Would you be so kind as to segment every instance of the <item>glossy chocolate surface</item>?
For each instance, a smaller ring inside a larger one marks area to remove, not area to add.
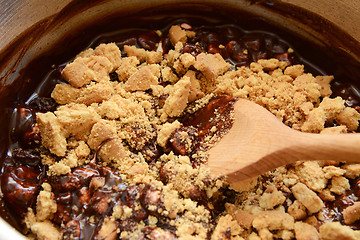
[[[229,9],[219,11],[209,7],[202,9],[189,9],[190,4],[176,10],[153,9],[124,19],[120,17],[111,17],[82,30],[72,33],[72,38],[64,40],[63,44],[30,63],[22,71],[16,83],[20,83],[3,104],[5,113],[1,120],[2,125],[5,129],[1,136],[2,149],[1,188],[4,198],[5,206],[1,206],[1,216],[19,229],[23,229],[21,221],[28,207],[33,207],[42,182],[49,182],[53,187],[58,205],[58,212],[54,221],[58,224],[64,223],[62,230],[65,237],[75,233],[75,239],[86,239],[91,238],[106,216],[111,215],[112,206],[116,204],[124,204],[132,208],[134,201],[140,201],[142,209],[133,213],[133,221],[145,220],[149,214],[157,215],[148,209],[147,195],[158,194],[146,185],[126,186],[114,170],[98,166],[94,161],[88,165],[74,169],[70,175],[49,178],[44,176],[44,166],[40,163],[39,136],[35,120],[35,113],[52,110],[57,106],[49,97],[55,85],[64,81],[60,73],[66,63],[75,57],[77,53],[89,47],[94,47],[103,42],[116,42],[119,47],[129,44],[155,51],[157,42],[161,41],[165,51],[169,50],[172,46],[166,33],[161,38],[153,31],[158,29],[165,33],[172,24],[187,24],[188,28],[198,33],[194,43],[185,44],[184,51],[195,54],[202,52],[219,53],[235,67],[246,66],[257,59],[274,57],[292,64],[304,64],[306,70],[316,75],[334,75],[335,79],[332,84],[333,96],[340,96],[346,100],[347,105],[359,109],[360,95],[358,88],[360,84],[359,64],[348,56],[319,47],[270,24],[266,20],[241,12],[235,12]],[[185,131],[191,136],[198,136],[191,153],[198,149],[202,139],[213,126],[227,130],[231,125],[231,121],[208,123],[215,109],[219,109],[227,115],[235,99],[227,97],[215,97],[208,106],[193,115],[185,116],[179,120],[184,126],[177,131]],[[194,193],[192,198],[205,205],[207,201],[213,201],[217,207],[213,209],[213,216],[224,207],[224,202],[232,202],[231,191],[224,190],[225,199],[221,202],[217,199],[206,199],[204,193]],[[353,181],[352,190],[328,206],[330,212],[345,207],[341,198],[350,198],[354,194],[358,194],[358,181]],[[150,162],[155,162],[161,151],[153,140],[143,151],[152,153],[145,158]],[[182,155],[190,154],[177,140],[175,131],[171,137],[175,140],[170,148]],[[91,189],[91,179],[104,180],[104,187],[97,189]],[[120,227],[123,230],[131,230],[131,222],[123,222]],[[166,222],[159,221],[159,225],[171,232],[173,231]],[[99,217],[89,225],[89,217],[95,213]],[[350,226],[355,229],[360,229],[360,222]],[[294,48],[294,53],[288,52],[289,47]],[[162,202],[155,202],[158,207],[162,207]],[[159,99],[159,106],[163,100]],[[141,196],[137,200],[136,195]],[[248,51],[248,55],[243,54]]]

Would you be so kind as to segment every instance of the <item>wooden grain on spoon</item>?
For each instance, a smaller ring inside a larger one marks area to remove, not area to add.
[[[293,163],[299,160],[331,160],[353,162],[360,162],[360,134],[356,133],[340,134],[316,134],[299,132],[290,128],[285,125],[270,112],[256,103],[247,100],[241,99],[234,104],[235,117],[233,126],[225,136],[213,147],[209,151],[208,165],[213,176],[227,176],[229,183],[237,182],[255,177],[277,167]]]

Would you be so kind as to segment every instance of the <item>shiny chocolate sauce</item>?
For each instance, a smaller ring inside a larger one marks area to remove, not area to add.
[[[71,61],[77,53],[89,47],[94,47],[103,42],[115,42],[121,49],[125,45],[132,45],[149,50],[156,50],[160,41],[165,53],[173,48],[167,32],[171,25],[180,24],[184,28],[196,32],[196,37],[186,44],[183,51],[196,55],[202,52],[218,53],[234,67],[247,66],[258,59],[273,58],[285,61],[290,65],[304,64],[307,71],[317,75],[334,75],[335,79],[332,84],[333,96],[340,96],[346,100],[347,105],[359,110],[360,96],[358,88],[360,84],[359,64],[341,53],[331,53],[324,49],[271,24],[264,19],[241,12],[235,12],[229,9],[220,11],[211,7],[196,10],[187,8],[169,9],[165,12],[152,9],[127,18],[113,17],[73,33],[73,37],[49,52],[28,64],[18,80],[23,84],[13,98],[5,104],[5,117],[0,120],[8,127],[7,135],[0,138],[5,147],[2,153],[1,172],[1,189],[3,196],[1,211],[1,216],[21,231],[23,230],[23,220],[28,208],[35,208],[36,198],[42,183],[47,182],[52,186],[57,204],[57,211],[54,221],[61,229],[65,238],[84,239],[93,239],[106,217],[111,216],[113,205],[125,205],[131,208],[138,202],[142,208],[132,212],[131,220],[120,221],[120,230],[131,231],[134,222],[145,220],[151,215],[158,217],[156,212],[148,206],[153,205],[160,209],[164,207],[158,196],[157,190],[145,185],[129,186],[123,182],[115,170],[100,166],[94,161],[87,165],[73,169],[71,174],[51,177],[45,175],[46,167],[41,164],[40,138],[35,119],[36,113],[55,110],[57,104],[49,97],[56,84],[64,82],[61,72],[67,62]],[[178,119],[184,126],[172,134],[169,146],[174,152],[183,155],[193,154],[200,149],[204,138],[212,134],[211,130],[214,126],[224,132],[231,127],[231,119],[213,121],[215,111],[220,112],[225,118],[229,118],[235,98],[223,96],[215,96],[208,105],[194,113]],[[211,211],[214,217],[224,209],[224,203],[233,201],[232,191],[223,190],[223,198],[208,199],[205,193],[195,192],[191,198],[205,205],[210,201],[214,203]],[[162,151],[153,138],[144,148],[136,151],[142,151],[147,161],[155,164]],[[185,131],[193,140],[190,150],[184,147],[178,135]],[[170,232],[175,240],[175,232],[168,222],[159,218],[158,225]],[[340,199],[328,206],[329,211],[335,211],[343,203]],[[350,226],[354,229],[360,229],[360,223],[357,222]],[[358,181],[353,181],[351,189],[358,189]],[[143,230],[145,235],[151,232],[151,228]],[[161,30],[162,36],[158,35],[154,30]],[[165,101],[159,97],[159,106]],[[98,187],[94,187],[97,182],[103,183]],[[116,76],[111,74],[112,80],[116,80]],[[346,197],[356,193],[350,191]],[[90,219],[94,214],[97,219]],[[339,58],[346,60],[338,62]],[[288,51],[289,47],[295,51]]]

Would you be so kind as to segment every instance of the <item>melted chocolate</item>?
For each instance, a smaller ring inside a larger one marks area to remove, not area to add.
[[[146,219],[150,215],[157,214],[148,208],[148,199],[154,199],[147,194],[157,194],[156,190],[144,185],[128,186],[122,182],[116,171],[99,166],[94,163],[74,169],[69,175],[48,178],[43,176],[44,168],[40,162],[40,153],[36,149],[39,145],[39,137],[35,119],[36,112],[42,112],[54,109],[57,105],[49,99],[52,90],[56,84],[64,81],[60,73],[66,63],[72,59],[80,51],[103,42],[116,42],[119,47],[129,44],[151,50],[156,49],[156,43],[161,41],[165,52],[172,48],[170,41],[166,34],[160,38],[153,30],[158,29],[165,33],[172,24],[188,24],[189,28],[197,32],[197,37],[184,47],[184,52],[195,54],[202,52],[220,53],[234,67],[247,66],[253,61],[263,58],[274,57],[288,62],[289,65],[300,63],[305,65],[306,69],[316,75],[335,74],[335,80],[332,84],[333,95],[343,97],[349,106],[357,108],[360,102],[360,94],[358,90],[360,75],[358,68],[359,64],[349,57],[338,51],[329,53],[327,49],[322,48],[269,24],[266,20],[244,13],[235,12],[230,10],[222,11],[209,7],[196,11],[187,4],[185,7],[171,10],[164,13],[160,10],[152,10],[122,19],[118,17],[111,17],[82,30],[72,33],[72,37],[66,40],[65,48],[56,48],[28,64],[16,82],[16,95],[12,90],[13,96],[4,102],[6,113],[1,120],[2,125],[7,126],[1,136],[1,142],[5,146],[1,150],[2,159],[1,186],[6,206],[2,207],[2,217],[21,230],[21,221],[28,207],[34,207],[34,202],[42,182],[49,182],[53,188],[58,208],[54,222],[59,224],[63,223],[62,229],[65,238],[84,239],[92,239],[106,217],[112,214],[114,204],[134,207],[135,202],[140,202],[142,208],[133,212],[131,218],[120,222],[120,229],[131,230],[134,222]],[[204,137],[211,135],[210,128],[215,127],[224,131],[231,126],[231,121],[219,121],[213,122],[215,109],[227,117],[236,98],[216,97],[208,106],[191,115],[184,116],[180,121],[184,124],[182,128],[174,132],[172,138],[176,139],[179,131],[186,131],[194,141],[191,152],[180,145],[172,146],[174,150],[183,155],[195,152]],[[161,152],[152,140],[142,151],[152,150],[146,161],[155,161]],[[217,206],[212,212],[213,216],[224,207],[224,202],[213,199]],[[158,225],[172,232],[173,230],[167,223],[159,219]],[[199,201],[206,195],[203,193],[194,193],[193,199]],[[332,206],[328,206],[330,212],[339,209],[338,200]],[[95,188],[91,181],[105,181],[102,186]],[[288,53],[289,46],[294,49],[295,53]],[[96,219],[90,221],[90,216],[96,214]],[[159,200],[157,207],[162,208],[163,204]],[[357,222],[352,228],[359,229]],[[144,232],[151,232],[153,229],[145,229]],[[354,184],[352,189],[359,189]],[[336,219],[341,221],[341,214]],[[219,14],[213,17],[215,11]],[[244,51],[250,53],[245,56]],[[165,97],[158,102],[164,101]]]
[[[231,128],[233,121],[231,118],[231,111],[233,110],[233,106],[237,99],[238,98],[227,96],[219,96],[213,98],[206,106],[193,113],[186,114],[179,120],[183,126],[172,133],[169,138],[168,143],[172,151],[181,155],[188,155],[192,160],[192,155],[198,152],[207,150],[210,146],[205,140],[207,137],[212,138],[214,137],[219,138]],[[188,142],[183,140],[183,136],[184,132],[191,141],[191,146],[187,146]],[[198,165],[200,162],[193,162],[194,165]]]
[[[326,207],[322,209],[320,213],[323,215],[324,219],[325,220],[321,223],[333,221],[338,221],[342,223],[343,224],[345,224],[344,219],[342,213],[343,210],[349,206],[353,205],[360,197],[360,178],[356,178],[356,179],[350,181],[350,186],[351,184],[350,190],[347,190],[344,194],[336,196],[335,200],[332,202],[326,202]],[[348,224],[348,226],[355,230],[360,230],[360,220],[359,220],[351,224]]]

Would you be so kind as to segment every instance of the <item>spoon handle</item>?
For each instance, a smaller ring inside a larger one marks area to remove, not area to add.
[[[328,134],[315,134],[299,132],[293,130],[289,130],[293,133],[283,135],[283,139],[278,138],[278,141],[272,143],[268,150],[270,153],[256,161],[256,164],[244,164],[238,170],[227,175],[229,182],[236,182],[254,177],[281,166],[294,163],[297,161],[318,160],[330,160],[352,162],[360,162],[360,133],[336,134],[332,135]]]
[[[289,143],[288,148],[284,150],[290,163],[292,163],[298,160],[332,160],[339,161],[356,162],[360,162],[360,134],[356,133],[340,134],[315,134],[299,132],[294,131],[293,134],[289,135]],[[283,151],[273,153],[276,154],[285,154]]]

